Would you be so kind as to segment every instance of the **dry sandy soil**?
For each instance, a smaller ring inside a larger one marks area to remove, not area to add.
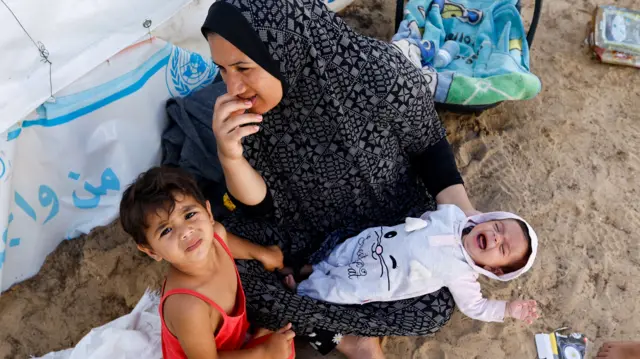
[[[604,339],[640,339],[640,252],[639,247],[640,209],[638,177],[640,164],[640,70],[597,64],[583,45],[586,25],[597,2],[592,0],[557,0],[546,2],[532,53],[532,69],[543,80],[544,90],[532,101],[503,104],[478,116],[442,114],[472,199],[480,210],[506,210],[520,213],[536,228],[541,240],[541,248],[536,265],[530,273],[512,284],[483,284],[488,295],[495,298],[533,298],[539,301],[543,317],[530,328],[510,321],[504,324],[489,324],[468,319],[457,312],[449,324],[432,338],[386,338],[383,345],[388,358],[528,358],[535,358],[534,334],[565,326],[584,333],[593,340],[590,358]],[[148,286],[157,287],[162,277],[162,267],[136,253],[132,245],[116,224],[110,227],[98,229],[84,238],[65,242],[49,258],[38,276],[12,288],[0,297],[0,357],[22,358],[72,346],[91,329],[130,311]],[[349,23],[366,34],[389,40],[393,31],[393,0],[357,0],[342,13]],[[301,342],[298,358],[320,357]],[[524,3],[524,18],[532,15],[532,0]],[[616,4],[631,7],[635,0],[617,0]]]

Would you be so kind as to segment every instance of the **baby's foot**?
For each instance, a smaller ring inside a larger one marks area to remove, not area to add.
[[[279,273],[284,276],[289,275],[294,273],[293,269],[290,267],[283,267],[283,268],[278,270]]]
[[[609,342],[603,344],[599,350],[596,359],[640,359],[640,342]]]
[[[282,276],[293,275],[295,280],[296,279],[299,281],[306,279],[310,276],[313,271],[313,266],[309,264],[308,264],[299,268],[298,272],[297,273],[290,267],[282,267],[284,268],[278,270],[279,274]]]
[[[287,288],[295,292],[297,287],[297,283],[296,283],[294,278],[292,274],[288,274],[284,279],[284,283]]]

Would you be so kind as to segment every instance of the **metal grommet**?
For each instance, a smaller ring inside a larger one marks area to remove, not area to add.
[[[143,27],[148,29],[149,28],[150,28],[152,24],[152,20],[148,19],[147,19],[142,23]]]

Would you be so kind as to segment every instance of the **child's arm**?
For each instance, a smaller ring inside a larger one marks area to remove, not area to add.
[[[469,275],[457,279],[446,285],[452,294],[458,308],[466,315],[474,319],[490,322],[501,322],[507,317],[523,320],[529,324],[533,322],[537,317],[535,306],[530,304],[531,302],[535,303],[535,301],[517,301],[509,303],[505,301],[491,300],[487,299],[482,296],[480,285],[474,275]]]
[[[474,275],[466,275],[447,284],[456,304],[462,313],[471,318],[488,322],[503,322],[505,313],[506,301],[501,301],[489,300],[483,297],[481,291],[481,287]]]
[[[235,259],[252,259],[260,261],[267,270],[270,271],[283,268],[283,254],[279,247],[275,245],[267,247],[255,244],[251,242],[226,231],[223,225],[218,222],[216,222],[214,226],[214,230],[226,243]]]
[[[183,295],[174,295],[167,300],[165,307],[165,319],[173,333],[178,338],[181,348],[189,359],[287,359],[291,346],[291,342],[295,334],[291,331],[280,333],[275,333],[273,337],[263,344],[252,348],[233,351],[218,352],[213,337],[213,330],[222,320],[220,313],[211,309],[208,304],[195,297]]]
[[[188,358],[197,359],[201,358],[204,359],[218,358],[217,350],[215,343],[212,339],[212,324],[217,325],[221,319],[220,313],[212,313],[208,305],[198,298],[185,295],[174,295],[165,300],[164,311],[164,317],[166,324],[179,341],[182,348]]]

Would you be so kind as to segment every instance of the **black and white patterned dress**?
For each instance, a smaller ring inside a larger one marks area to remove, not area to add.
[[[245,158],[264,177],[273,200],[274,212],[267,217],[255,218],[240,210],[223,222],[229,231],[260,244],[279,244],[288,262],[295,265],[318,261],[337,243],[368,227],[400,223],[407,216],[417,216],[436,207],[431,190],[419,176],[438,176],[427,163],[423,169],[410,166],[410,160],[443,145],[448,155],[430,162],[445,161],[455,172],[453,183],[439,183],[442,188],[460,182],[452,155],[426,83],[420,72],[392,45],[356,33],[318,0],[220,0],[235,6],[253,27],[275,61],[286,84],[286,91],[280,104],[264,116],[261,132],[244,140]],[[247,298],[250,320],[273,330],[287,322],[292,322],[298,335],[309,335],[322,353],[333,348],[318,336],[339,339],[342,334],[354,334],[364,336],[407,335],[424,335],[436,332],[450,317],[455,304],[446,288],[422,297],[400,301],[351,306],[329,304],[298,296],[285,288],[275,274],[266,272],[257,261],[239,261],[238,266]]]

